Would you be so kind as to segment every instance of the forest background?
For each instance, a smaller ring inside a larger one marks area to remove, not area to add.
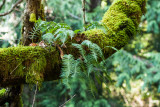
[[[56,107],[62,105],[66,102],[68,103],[64,104],[68,107],[111,107],[136,106],[150,107],[154,106],[156,107],[160,106],[160,47],[159,43],[160,39],[160,0],[147,0],[147,13],[142,17],[141,22],[137,36],[133,40],[129,42],[129,44],[106,60],[106,64],[105,65],[108,73],[109,73],[112,82],[105,81],[102,82],[102,87],[98,87],[100,92],[95,95],[94,96],[88,87],[88,81],[84,79],[74,78],[70,80],[71,84],[71,90],[66,86],[60,82],[56,81],[44,82],[41,88],[36,94],[35,107]],[[43,0],[43,3],[45,6],[46,21],[53,21],[59,23],[65,23],[69,25],[73,30],[82,29],[84,26],[83,21],[82,0]],[[15,46],[19,43],[21,35],[22,20],[25,2],[23,2],[15,8],[13,12],[6,16],[0,17],[0,47],[3,48]],[[86,23],[85,27],[88,28],[97,27],[99,22],[113,1],[111,0],[86,0]],[[28,85],[25,85],[23,91],[23,103],[24,107],[28,107],[32,105],[36,86],[30,89]],[[0,9],[0,13],[3,13],[9,10],[18,0],[6,0],[5,5]],[[1,0],[0,3],[1,5],[3,1]],[[107,85],[103,84],[107,82]]]

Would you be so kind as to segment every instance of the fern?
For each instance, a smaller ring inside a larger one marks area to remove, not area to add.
[[[51,45],[52,43],[53,45],[53,42],[55,39],[52,33],[47,33],[43,35],[42,38],[42,39]]]
[[[86,40],[79,44],[72,44],[74,47],[78,49],[81,56],[80,58],[76,59],[71,55],[64,55],[63,64],[62,72],[61,76],[63,79],[65,85],[69,85],[69,81],[66,80],[69,80],[71,78],[82,78],[88,81],[90,90],[92,94],[97,92],[97,90],[94,82],[93,73],[96,77],[96,81],[97,79],[98,83],[100,83],[105,80],[110,80],[110,78],[108,74],[107,73],[106,67],[104,66],[104,62],[103,58],[104,58],[101,48],[97,45],[91,42],[91,41]],[[103,74],[104,72],[106,76],[101,75]],[[87,46],[87,50],[85,50],[86,48]]]
[[[88,48],[90,48],[92,55],[95,59],[97,62],[98,56],[97,58],[98,54],[104,61],[104,56],[100,47],[96,44],[95,44],[88,40],[86,40],[81,43],[83,46],[88,46]]]
[[[65,28],[61,28],[59,29],[54,33],[55,39],[55,41],[59,40],[64,44],[69,36],[71,37],[71,40],[74,36],[74,32],[71,30],[69,30]]]
[[[52,22],[43,21],[40,19],[36,21],[35,26],[35,28],[34,26],[32,32],[30,32],[31,36],[30,34],[31,39],[34,39],[36,35],[42,35],[42,40],[43,40],[47,43],[51,45],[52,44],[56,42],[56,43],[60,43],[60,41],[63,45],[64,44],[70,36],[71,40],[74,36],[74,31],[72,31],[70,27],[67,25],[63,23],[58,23],[51,21]]]
[[[97,92],[96,87],[94,83],[95,79],[94,81],[93,75],[96,75],[96,80],[100,83],[105,80],[110,80],[110,78],[104,65],[104,56],[102,51],[100,47],[96,44],[88,40],[86,40],[81,43],[82,44],[72,44],[73,47],[78,49],[80,54],[80,57],[76,59],[75,59],[73,55],[69,54],[70,55],[65,55],[63,56],[62,65],[62,71],[61,75],[63,83],[68,87],[70,88],[70,82],[72,78],[85,78],[89,83],[90,89],[92,93],[93,93]],[[80,31],[72,31],[68,25],[61,23],[49,22],[43,21],[39,19],[36,23],[35,29],[34,27],[33,30],[32,34],[35,34],[33,35],[40,33],[42,34],[42,40],[43,40],[50,45],[54,44],[58,44],[59,46],[62,42],[62,45],[66,43],[66,41],[70,38],[71,40],[74,36],[74,33]],[[104,72],[105,76],[102,75]]]
[[[77,47],[80,53],[86,62],[86,52],[83,48],[82,45],[73,43],[72,46],[76,47],[76,49]]]

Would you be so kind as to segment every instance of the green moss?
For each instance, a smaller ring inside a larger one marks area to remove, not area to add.
[[[7,90],[3,88],[3,89],[0,90],[0,97],[3,97],[6,91]]]
[[[26,82],[32,84],[37,84],[38,81],[38,86],[40,86],[43,80],[43,75],[42,74],[44,71],[44,67],[45,69],[47,62],[46,64],[46,59],[43,55],[42,57],[37,59],[38,58],[35,58],[33,63],[28,67],[28,71],[26,75]]]
[[[39,17],[40,15],[41,20],[45,21],[46,19],[45,20],[46,15],[45,17],[44,7],[43,4],[41,4],[40,9],[38,11]]]
[[[19,99],[18,107],[23,107],[23,103],[21,95]]]
[[[51,53],[55,51],[55,48],[51,49],[50,52],[43,48],[39,47],[34,47],[28,46],[22,47],[24,46],[20,46],[18,47],[4,48],[0,48],[0,74],[3,75],[4,78],[6,78],[11,75],[15,76],[26,77],[26,82],[30,84],[36,84],[38,81],[38,86],[43,80],[43,74],[47,64],[47,57],[48,59],[48,60],[52,58],[49,57]],[[55,59],[53,59],[53,62],[57,63]]]
[[[88,39],[97,44],[101,47],[104,47],[105,43],[104,45],[104,42],[109,42],[107,40],[107,36],[106,35],[102,29],[93,29],[83,32],[86,36]]]
[[[36,22],[36,14],[35,13],[31,13],[30,16],[30,17],[29,21],[32,22]]]
[[[89,40],[90,40],[98,44],[101,48],[105,48],[105,46],[112,46],[119,49],[125,45],[126,44],[127,44],[131,37],[133,37],[136,33],[138,25],[139,25],[142,14],[145,12],[145,6],[146,0],[115,0],[111,7],[109,9],[104,15],[102,19],[102,22],[107,31],[107,34],[102,31],[104,30],[96,29],[95,29],[83,32]]]

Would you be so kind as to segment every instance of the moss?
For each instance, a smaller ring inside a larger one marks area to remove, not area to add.
[[[40,19],[45,21],[46,20],[45,17],[46,17],[44,12],[44,8],[43,4],[41,4],[39,9],[38,10],[38,14],[37,12],[38,16],[37,14],[38,18],[36,18],[36,14],[35,13],[31,13],[30,16],[30,17],[29,21],[32,22],[36,22],[36,21],[39,17]]]
[[[40,8],[38,11],[39,17],[40,15],[41,20],[45,21],[46,20],[45,16],[46,17],[45,15],[43,3],[42,5],[41,3]]]
[[[106,30],[107,30],[107,34],[102,30],[98,29],[94,29],[87,31],[83,32],[89,40],[90,40],[98,44],[101,48],[105,48],[105,46],[112,46],[119,49],[125,45],[126,44],[127,44],[130,39],[131,38],[136,34],[137,28],[140,22],[141,17],[142,15],[145,11],[145,6],[146,0],[115,0],[111,7],[109,9],[104,15],[102,19],[102,23],[103,23]]]
[[[31,13],[30,16],[30,17],[29,21],[32,22],[36,22],[36,14],[35,13]]]
[[[130,0],[118,0],[118,1],[113,4],[115,5],[112,5],[111,10],[113,10],[108,12],[108,14],[107,12],[108,16],[113,12],[114,13],[124,13],[128,18],[132,19],[132,20],[136,25],[137,27],[140,21],[140,16],[141,18],[142,14],[141,6],[138,5],[136,1]],[[105,15],[104,18],[105,20]]]
[[[3,89],[0,90],[0,97],[3,97],[6,91],[7,90],[3,88]]]
[[[47,64],[47,58],[50,59],[49,57],[52,52],[55,51],[55,48],[53,48],[49,51],[46,51],[46,49],[39,47],[34,47],[28,46],[22,47],[24,46],[19,46],[19,47],[1,48],[0,49],[0,74],[3,75],[4,79],[11,75],[15,76],[26,77],[26,82],[30,84],[35,84],[38,82],[40,86],[40,84],[43,80],[43,74]],[[57,60],[53,59],[53,62],[57,63]]]
[[[101,47],[104,47],[105,44],[103,43],[108,42],[107,39],[107,37],[105,33],[102,29],[93,29],[83,32],[86,36],[88,39],[97,44]]]
[[[23,103],[21,95],[19,99],[18,107],[23,107]]]

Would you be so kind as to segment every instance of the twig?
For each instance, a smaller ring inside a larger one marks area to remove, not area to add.
[[[22,62],[16,66],[14,70],[9,74],[11,74],[19,67]]]
[[[76,94],[74,95],[68,100],[63,104],[58,107],[62,107],[72,99],[76,96]]]
[[[34,107],[35,99],[37,92],[37,87],[38,83],[37,81],[36,88],[33,100],[32,107]]]
[[[77,20],[81,20],[81,18],[69,12],[67,13],[73,18]]]
[[[59,48],[60,54],[61,59],[63,59],[64,53],[60,46],[58,44],[57,46],[58,50]]]
[[[85,23],[85,4],[86,0],[82,0],[82,5],[83,17],[83,23],[85,26],[86,21]],[[87,30],[85,28],[84,26],[84,30]]]
[[[6,1],[7,0],[3,0],[2,4],[0,6],[0,11],[4,5]]]
[[[15,5],[7,12],[0,14],[0,16],[4,16],[10,14],[18,4],[19,4],[24,0],[20,0],[18,1],[17,1]]]

